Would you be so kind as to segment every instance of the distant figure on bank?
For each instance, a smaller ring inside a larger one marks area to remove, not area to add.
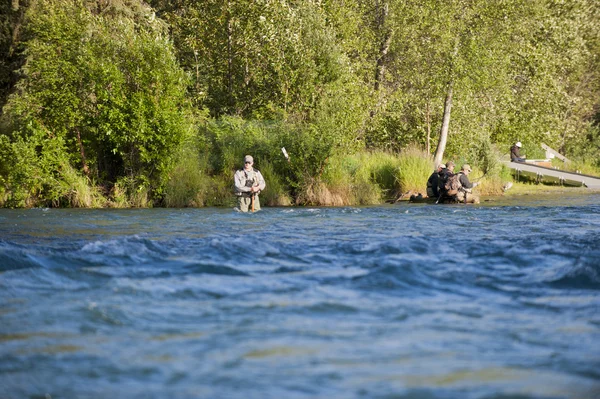
[[[516,142],[510,149],[510,154],[512,163],[513,162],[525,162],[525,158],[520,156],[520,149],[522,146],[521,142]]]
[[[247,154],[244,158],[244,167],[236,172],[234,176],[235,186],[235,191],[238,198],[238,202],[239,210],[243,212],[253,211],[252,212],[260,210],[259,193],[266,188],[265,181],[261,173],[253,167],[253,157]]]
[[[447,167],[443,163],[437,166],[436,170],[432,173],[427,182],[427,196],[431,198],[438,198],[440,190],[440,179],[442,176],[442,171]]]
[[[461,171],[459,173],[459,180],[461,188],[456,196],[457,201],[464,202],[479,203],[479,196],[472,194],[472,189],[479,185],[479,182],[471,183],[468,177],[472,170],[469,164],[465,164],[461,167]]]

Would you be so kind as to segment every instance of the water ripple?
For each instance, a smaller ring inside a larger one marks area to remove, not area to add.
[[[593,399],[600,395],[600,313],[600,195],[547,200],[536,198],[501,199],[477,206],[388,205],[379,207],[309,208],[268,208],[251,216],[226,209],[78,210],[0,210],[0,398],[44,397],[187,398],[194,397],[263,398],[553,398]]]

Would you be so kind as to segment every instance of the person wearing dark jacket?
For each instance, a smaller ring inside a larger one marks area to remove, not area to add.
[[[512,146],[510,150],[511,160],[513,162],[525,162],[525,158],[520,156],[520,149],[522,145],[521,142],[517,142]]]
[[[443,171],[447,166],[443,164],[440,164],[433,173],[432,173],[427,182],[427,196],[431,198],[439,198],[440,186],[439,182],[442,175]]]
[[[456,197],[459,202],[464,202],[479,203],[479,196],[472,193],[472,189],[479,185],[479,182],[471,183],[468,177],[472,170],[469,164],[464,164],[461,169],[459,173],[459,179],[461,187]]]
[[[446,168],[441,171],[439,175],[438,188],[438,192],[441,198],[446,196],[446,192],[445,185],[449,178],[453,176],[454,174],[455,163],[452,161],[448,161],[446,164]]]

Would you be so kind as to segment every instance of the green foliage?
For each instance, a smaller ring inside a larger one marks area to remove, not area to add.
[[[4,206],[99,206],[103,192],[110,206],[179,206],[232,205],[232,175],[246,153],[255,156],[257,168],[268,176],[265,203],[365,204],[408,191],[421,191],[432,168],[430,155],[440,137],[446,95],[452,86],[452,107],[446,157],[471,163],[489,178],[497,178],[489,192],[495,191],[504,174],[498,160],[515,141],[522,141],[527,158],[543,157],[539,144],[546,143],[587,166],[599,165],[600,3],[592,0],[520,0],[477,2],[464,0],[311,1],[247,0],[234,1],[150,0],[153,10],[140,0],[48,0],[0,4],[0,49],[5,55],[0,61],[0,200]],[[281,146],[289,150],[290,163],[281,155]],[[381,150],[401,154],[388,157]]]
[[[199,108],[207,106],[215,117],[226,114],[262,119],[270,119],[289,112],[309,115],[319,101],[318,93],[343,74],[344,65],[342,55],[335,40],[335,32],[328,26],[327,16],[321,6],[312,2],[245,1],[225,2],[217,0],[201,1],[183,0],[174,5],[159,1],[154,1],[164,12],[164,17],[170,22],[183,66],[194,78],[192,95]]]
[[[47,190],[48,182],[57,177],[59,159],[102,182],[112,183],[126,176],[134,187],[135,204],[146,204],[143,193],[160,199],[167,174],[172,164],[172,154],[191,127],[186,112],[185,90],[187,81],[176,60],[164,26],[133,13],[131,18],[119,8],[109,7],[112,12],[95,14],[82,2],[53,0],[33,3],[26,12],[24,35],[28,58],[22,72],[24,76],[4,110],[4,122],[11,131],[11,141],[21,140],[21,148],[30,148],[20,156],[27,157],[27,162],[36,164],[31,148],[47,161],[46,153],[56,157],[55,163],[42,162],[40,174],[27,174],[40,180],[39,187],[29,189],[31,195],[39,195],[55,202],[57,193]],[[140,4],[131,2],[132,10]]]

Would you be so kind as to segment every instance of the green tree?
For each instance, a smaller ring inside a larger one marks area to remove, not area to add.
[[[66,163],[75,167],[91,178],[110,185],[125,177],[134,182],[136,187],[147,187],[159,197],[172,161],[172,154],[191,127],[186,114],[186,97],[187,77],[179,67],[164,24],[153,16],[152,10],[135,1],[126,3],[53,0],[33,3],[26,11],[24,44],[27,60],[22,71],[23,78],[17,85],[18,91],[8,100],[4,117],[10,127],[10,141],[13,153],[21,148],[34,148],[34,152],[26,151],[33,165],[44,163],[45,176],[56,172],[61,164]]]

